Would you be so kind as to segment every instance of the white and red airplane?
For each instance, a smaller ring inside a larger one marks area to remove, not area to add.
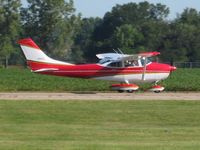
[[[89,79],[93,79],[115,81],[120,82],[120,84],[115,84],[111,85],[111,89],[121,92],[127,91],[128,92],[132,92],[138,90],[139,86],[135,84],[148,83],[154,83],[153,87],[150,90],[154,92],[160,92],[164,90],[164,87],[157,85],[158,82],[167,78],[172,71],[176,70],[176,67],[168,65],[150,61],[149,58],[161,54],[158,52],[150,52],[142,53],[135,55],[128,55],[120,53],[107,53],[95,55],[101,60],[95,64],[83,64],[77,65],[61,61],[55,60],[47,56],[35,43],[31,38],[25,38],[27,39],[22,39],[18,41],[20,45],[27,60],[27,63],[30,68],[32,72],[49,75],[82,78]]]

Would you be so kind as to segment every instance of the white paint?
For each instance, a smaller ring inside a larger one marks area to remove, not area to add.
[[[59,69],[55,68],[41,68],[43,69],[39,69],[34,71],[35,73],[40,72],[53,71],[57,71]]]
[[[157,81],[163,80],[167,78],[169,75],[169,73],[146,73],[145,76],[145,80],[142,80],[142,73],[140,74],[136,74],[120,75],[109,76],[97,77],[96,77],[92,79],[103,80],[114,81],[121,82],[128,81],[130,83],[151,83]]]

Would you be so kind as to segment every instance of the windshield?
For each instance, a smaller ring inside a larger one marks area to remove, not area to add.
[[[140,58],[141,65],[144,66],[145,61],[145,57],[141,57],[143,58]],[[152,63],[150,62],[152,61],[148,58],[146,58],[147,60],[146,61],[147,63],[146,64]]]
[[[112,60],[105,59],[103,59],[99,61],[99,64],[104,64],[111,61]]]

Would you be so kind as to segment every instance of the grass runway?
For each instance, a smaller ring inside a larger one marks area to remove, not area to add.
[[[2,100],[0,103],[0,149],[5,150],[39,150],[64,150],[128,150],[132,149],[137,150],[200,150],[200,101],[10,101]]]

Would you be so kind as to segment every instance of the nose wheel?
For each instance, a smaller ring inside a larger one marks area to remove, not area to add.
[[[165,88],[163,86],[157,85],[156,85],[152,86],[152,88],[150,90],[150,91],[155,93],[159,93],[163,91],[164,91]]]

